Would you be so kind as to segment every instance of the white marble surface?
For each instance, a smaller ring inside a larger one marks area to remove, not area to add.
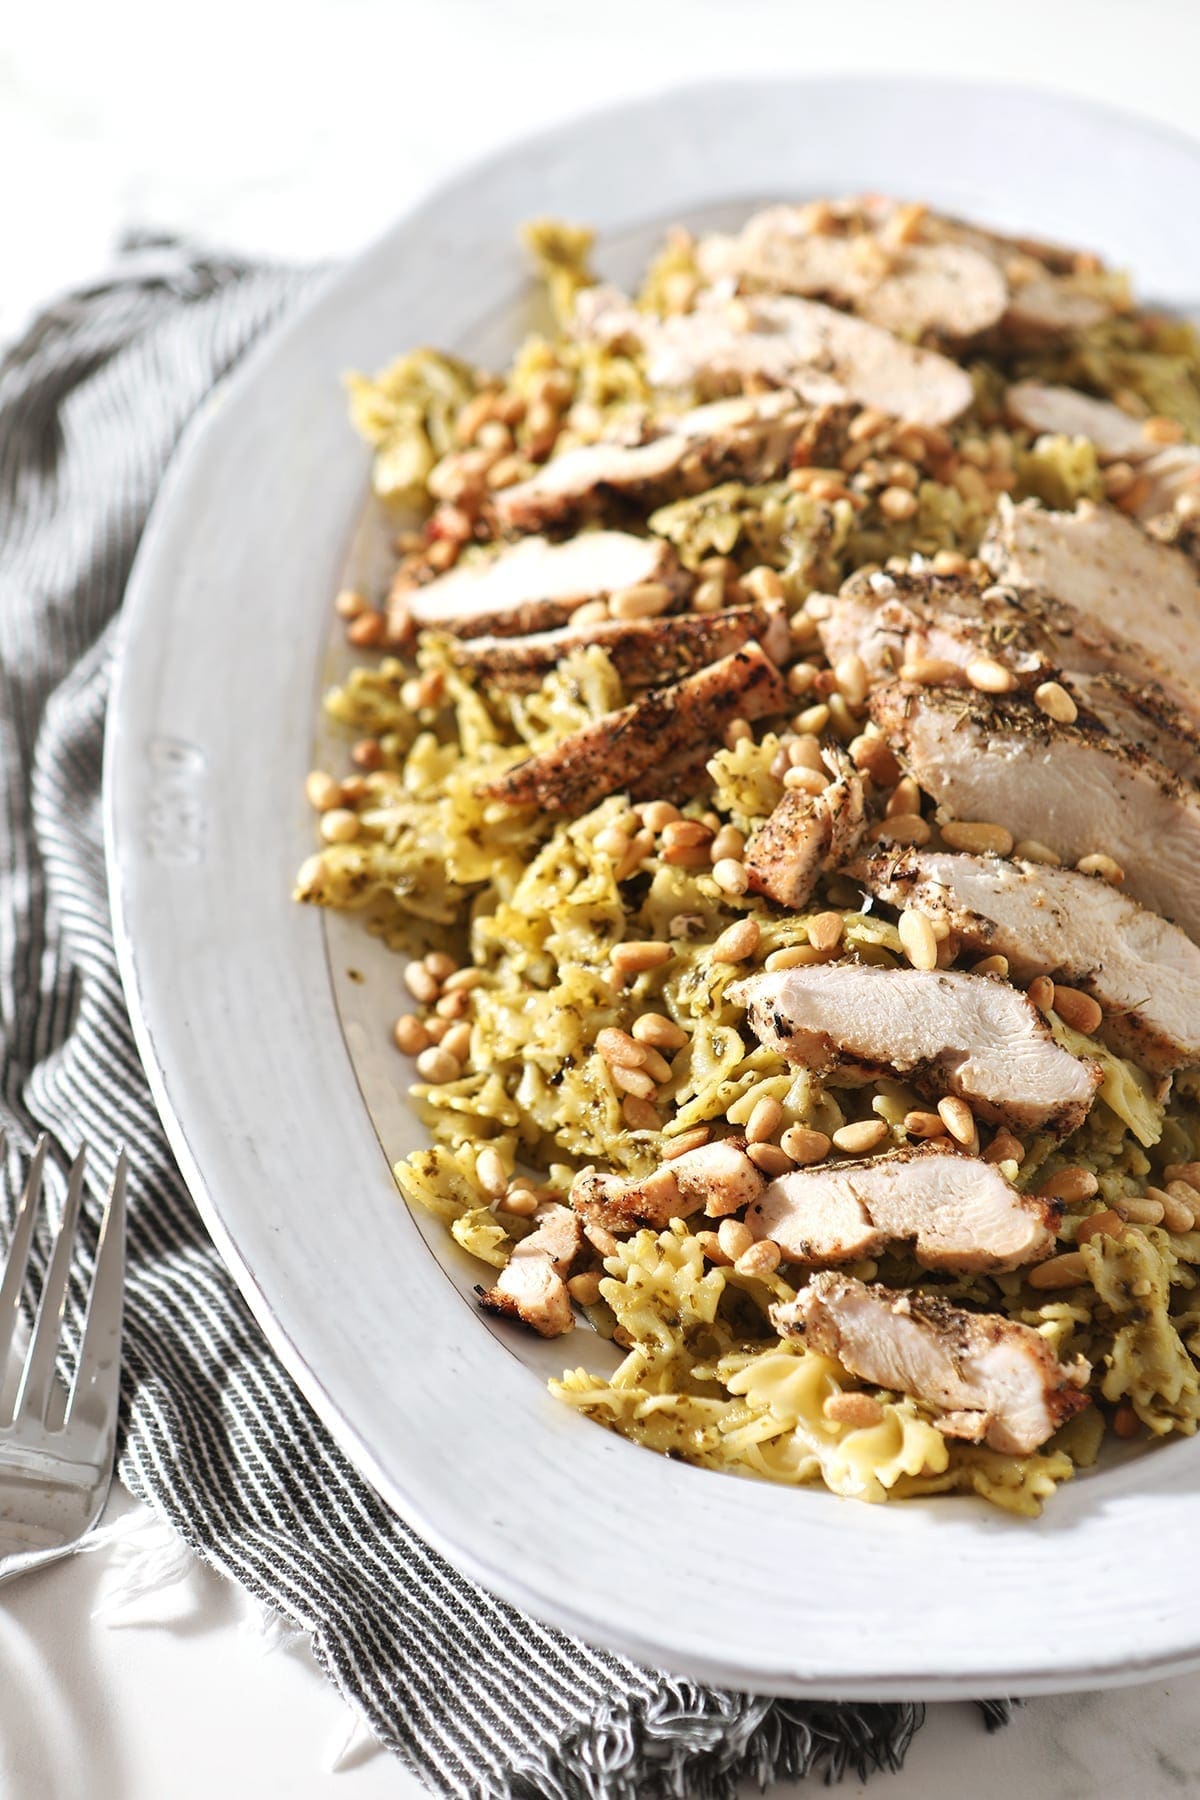
[[[1200,10],[1191,0],[977,0],[969,7],[938,0],[844,0],[824,8],[799,0],[610,0],[601,8],[545,0],[296,0],[286,10],[259,0],[209,0],[203,9],[164,8],[150,0],[118,0],[104,8],[63,0],[53,7],[0,9],[0,346],[45,296],[102,268],[115,235],[128,226],[157,226],[280,257],[310,259],[349,253],[449,169],[522,131],[669,81],[740,72],[900,70],[1053,85],[1194,130]],[[347,1709],[301,1645],[275,1645],[245,1598],[174,1549],[170,1536],[118,1494],[111,1533],[95,1550],[5,1588],[0,1616],[0,1793],[8,1800],[204,1800],[216,1790],[291,1800],[418,1800],[422,1790],[396,1762],[362,1742]],[[1200,1793],[1200,1676],[1156,1687],[1030,1703],[1007,1731],[987,1739],[969,1708],[935,1707],[902,1773],[869,1784],[880,1800],[1011,1800],[1159,1800]],[[149,1598],[129,1600],[130,1573],[158,1580]],[[1030,1631],[1053,1631],[1052,1596]]]

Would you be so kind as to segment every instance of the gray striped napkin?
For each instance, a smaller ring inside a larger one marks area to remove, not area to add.
[[[272,1354],[200,1224],[167,1148],[133,1043],[111,942],[100,821],[101,751],[115,620],[140,532],[179,434],[207,391],[312,280],[307,273],[251,265],[143,238],[127,248],[112,278],[62,300],[37,320],[0,366],[0,1114],[10,1138],[2,1190],[9,1217],[23,1165],[40,1130],[52,1137],[51,1196],[61,1200],[67,1161],[82,1138],[94,1146],[91,1223],[121,1142],[130,1149],[127,1328],[121,1478],[207,1560],[309,1634],[320,1663],[381,1740],[439,1794],[553,1800],[726,1800],[741,1778],[797,1777],[819,1768],[829,1779],[898,1764],[922,1716],[919,1706],[798,1703],[715,1691],[637,1666],[542,1627],[466,1582],[385,1508],[337,1450]],[[78,1334],[86,1268],[72,1297],[68,1330]]]

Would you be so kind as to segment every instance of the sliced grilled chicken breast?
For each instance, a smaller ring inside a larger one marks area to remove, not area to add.
[[[756,378],[793,389],[813,405],[856,402],[916,423],[935,425],[950,422],[972,404],[973,388],[966,372],[940,354],[912,347],[881,328],[816,302],[790,297],[757,296],[731,300],[717,290],[705,290],[692,312],[666,317],[638,311],[614,288],[594,287],[579,291],[573,328],[580,338],[611,344],[627,342],[641,349],[645,376],[654,388],[716,390]]]
[[[556,545],[538,536],[468,560],[423,585],[394,589],[389,601],[389,627],[393,636],[402,637],[415,626],[439,629],[459,636],[517,635],[563,624],[575,609],[589,599],[605,598],[624,588],[650,582],[666,584],[674,593],[683,594],[690,582],[670,547],[660,539],[613,531],[589,531]]]
[[[636,500],[644,508],[687,493],[697,493],[724,480],[764,481],[785,473],[795,451],[806,462],[813,445],[821,442],[827,453],[837,445],[825,442],[839,426],[831,408],[805,408],[789,390],[777,390],[762,394],[735,397],[693,409],[667,425],[660,435],[637,445],[603,440],[576,446],[555,455],[527,479],[494,493],[490,512],[503,532],[528,531],[600,511],[610,499]],[[844,408],[839,427],[843,436],[850,415]]]
[[[870,712],[920,786],[955,818],[1000,822],[1019,840],[1035,839],[1072,864],[1091,853],[1106,853],[1124,869],[1126,890],[1142,904],[1177,923],[1191,937],[1200,939],[1200,797],[1192,785],[1143,752],[1112,737],[1094,716],[1081,711],[1074,725],[1055,724],[1021,694],[986,697],[968,689],[926,688],[895,682],[876,687],[870,698]]]
[[[1098,877],[1056,867],[941,850],[906,849],[857,859],[846,871],[874,895],[898,909],[911,905],[933,919],[944,919],[960,944],[978,954],[1003,954],[1018,981],[1046,974],[1090,993],[1105,1011],[1099,1035],[1111,1048],[1157,1074],[1200,1063],[1200,951],[1184,933]]]
[[[1001,581],[1016,588],[1034,588],[1055,596],[1099,620],[1111,632],[1142,647],[1155,664],[1200,690],[1200,568],[1181,550],[1156,540],[1112,507],[1081,501],[1073,512],[1055,512],[1028,501],[1015,506],[1003,495],[980,548],[980,556]]]
[[[965,245],[945,243],[935,245],[882,243],[877,234],[830,235],[812,231],[806,209],[782,204],[753,215],[736,236],[714,234],[700,240],[695,255],[701,274],[711,283],[732,276],[746,285],[773,292],[820,299],[848,308],[881,327],[915,339],[929,333],[955,340],[969,340],[1000,320],[1008,303],[1008,287],[993,258]]]
[[[1096,717],[1114,738],[1123,738],[1194,784],[1200,780],[1200,724],[1192,713],[1182,711],[1155,682],[1144,686],[1111,671],[1093,675],[1073,674],[1062,678],[1074,701]]]
[[[666,1163],[647,1177],[631,1181],[585,1168],[574,1178],[569,1197],[572,1208],[585,1219],[622,1235],[642,1227],[663,1229],[673,1217],[685,1218],[704,1207],[712,1217],[726,1216],[743,1208],[761,1194],[766,1180],[748,1156],[743,1138],[729,1138],[702,1146]]]
[[[1006,983],[957,971],[892,968],[846,960],[758,974],[734,989],[734,998],[746,1006],[749,1025],[763,1044],[843,1085],[857,1085],[893,1072],[931,1096],[955,1095],[968,1102],[979,1118],[1019,1131],[1046,1130],[1064,1137],[1083,1123],[1101,1079],[1100,1068],[1061,1049],[1026,995]]]
[[[1165,698],[1184,715],[1179,730],[1200,730],[1200,692],[1141,645],[1119,635],[1095,617],[1034,590],[980,582],[966,576],[940,576],[926,569],[851,576],[828,602],[819,629],[826,655],[833,664],[850,653],[860,654],[871,677],[886,680],[906,663],[929,658],[952,665],[966,679],[967,664],[983,654],[1003,662],[1028,686],[1064,672],[1071,678],[1114,675],[1146,694],[1147,730],[1153,730],[1159,701]],[[1112,691],[1111,706],[1137,703],[1122,685]],[[1106,689],[1097,691],[1102,710]],[[1080,692],[1088,704],[1086,685]]]
[[[676,759],[696,758],[720,743],[724,730],[737,716],[751,721],[786,709],[789,695],[778,670],[757,643],[752,643],[673,685],[653,690],[630,705],[596,719],[545,751],[529,757],[481,790],[484,796],[513,805],[538,805],[548,811],[582,813],[607,794],[635,786]]]
[[[922,1293],[903,1293],[830,1271],[816,1275],[794,1301],[772,1308],[772,1320],[783,1337],[802,1336],[812,1349],[834,1359],[858,1379],[911,1396],[936,1413],[969,1415],[954,1421],[954,1435],[981,1436],[994,1450],[1013,1455],[1030,1455],[1068,1419],[1090,1404],[1083,1390],[1092,1370],[1082,1358],[1063,1365],[1037,1330],[998,1315],[974,1313]],[[970,1428],[970,1416],[979,1422],[979,1433]]]
[[[1145,521],[1171,510],[1180,495],[1190,490],[1200,496],[1200,446],[1185,443],[1163,446],[1145,433],[1144,422],[1133,418],[1111,402],[1099,400],[1070,388],[1029,381],[1015,384],[1006,393],[1006,408],[1012,420],[1040,433],[1056,433],[1090,438],[1102,463],[1125,461],[1135,468],[1141,484],[1122,503],[1133,503],[1134,516]]]
[[[1138,460],[1155,448],[1143,433],[1142,423],[1111,402],[1092,397],[1072,388],[1030,380],[1012,384],[1005,394],[1005,407],[1011,421],[1036,433],[1088,438],[1094,445],[1101,460]]]
[[[798,1169],[774,1180],[746,1212],[746,1224],[756,1237],[773,1239],[789,1261],[816,1265],[844,1263],[874,1256],[896,1241],[912,1240],[915,1258],[926,1268],[959,1272],[1008,1271],[1051,1255],[1062,1206],[1018,1191],[992,1164],[929,1145],[860,1161]]]
[[[676,681],[756,640],[773,660],[782,661],[789,652],[789,633],[786,612],[781,603],[763,603],[706,614],[685,613],[666,617],[600,621],[588,625],[570,624],[560,629],[517,638],[482,637],[456,641],[451,652],[457,665],[483,675],[494,686],[514,690],[534,689],[571,651],[596,645],[605,650],[626,687],[633,689]]]
[[[480,1303],[485,1309],[513,1319],[549,1339],[571,1330],[574,1322],[566,1278],[585,1247],[581,1220],[567,1206],[547,1205],[539,1210],[534,1231],[517,1245],[493,1288],[479,1294]]]
[[[838,868],[857,848],[865,827],[863,780],[841,749],[831,748],[822,753],[833,778],[823,792],[814,796],[797,789],[788,789],[769,817],[750,838],[742,859],[753,890],[795,910],[805,905],[819,877]]]

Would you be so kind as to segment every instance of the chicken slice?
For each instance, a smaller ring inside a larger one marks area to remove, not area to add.
[[[1143,521],[1170,511],[1180,496],[1190,491],[1200,496],[1200,446],[1186,443],[1164,446],[1146,433],[1145,422],[1135,419],[1111,402],[1094,398],[1071,388],[1029,381],[1016,383],[1007,390],[1005,405],[1011,419],[1037,432],[1087,437],[1094,445],[1101,463],[1120,461],[1131,464],[1141,480],[1132,512]]]
[[[972,405],[974,394],[969,376],[956,364],[935,352],[914,348],[879,327],[816,302],[790,297],[757,296],[733,299],[714,289],[702,291],[693,312],[665,317],[638,311],[614,288],[594,287],[579,291],[573,328],[578,337],[607,344],[630,343],[642,351],[644,372],[652,387],[667,389],[715,389],[756,379],[791,388],[813,405],[855,402],[921,425],[947,424]]]
[[[667,422],[661,434],[644,443],[632,444],[604,440],[572,447],[554,456],[527,479],[493,493],[491,511],[502,532],[528,531],[600,511],[611,498],[634,500],[644,509],[731,479],[758,483],[784,474],[792,461],[836,461],[851,414],[848,408],[806,408],[787,389],[712,402]]]
[[[535,689],[560,661],[576,649],[597,645],[606,651],[626,688],[633,689],[675,681],[757,640],[773,660],[782,661],[789,652],[789,632],[783,604],[769,602],[706,614],[683,613],[667,617],[601,621],[586,625],[572,623],[556,630],[523,637],[479,637],[456,641],[451,651],[456,665],[477,673],[499,688],[517,690]]]
[[[1151,729],[1157,701],[1165,696],[1184,716],[1184,729],[1200,729],[1200,693],[1141,644],[1119,635],[1099,619],[1037,591],[981,582],[966,576],[940,576],[927,569],[850,576],[836,596],[828,597],[818,628],[831,665],[853,652],[859,655],[873,679],[888,679],[908,662],[931,659],[953,665],[965,681],[967,664],[982,654],[1003,662],[1029,687],[1064,670],[1073,679],[1112,675],[1145,690]],[[1114,689],[1113,705],[1122,704],[1123,689]]]
[[[887,243],[877,233],[823,234],[811,230],[809,209],[784,204],[754,214],[736,236],[714,234],[699,241],[695,255],[701,275],[710,283],[732,276],[741,282],[768,291],[824,300],[850,309],[877,325],[915,339],[928,332],[957,341],[973,338],[999,321],[1008,303],[1008,287],[994,260],[969,246],[946,243],[934,245]]]
[[[1005,394],[1005,408],[1011,421],[1041,435],[1046,434],[1088,438],[1102,461],[1141,459],[1155,448],[1143,434],[1142,423],[1109,401],[1098,399],[1068,387],[1027,380],[1012,384]]]
[[[1063,680],[1076,703],[1088,709],[1115,738],[1122,738],[1140,749],[1192,783],[1200,782],[1200,725],[1193,712],[1185,712],[1170,699],[1156,682],[1144,686],[1112,672],[1090,675],[1073,674]]]
[[[1100,878],[1052,866],[938,850],[908,849],[862,857],[846,871],[872,894],[899,909],[910,905],[934,919],[943,919],[961,945],[979,954],[1003,954],[1018,981],[1049,975],[1091,994],[1106,1013],[1098,1034],[1113,1050],[1157,1074],[1200,1063],[1200,949],[1182,932]]]
[[[394,588],[388,602],[389,629],[393,637],[402,638],[415,627],[434,628],[460,636],[517,635],[563,624],[577,607],[590,599],[605,598],[624,588],[650,582],[665,584],[673,594],[682,595],[690,581],[663,540],[613,531],[589,531],[556,545],[541,537],[529,537],[516,544],[469,559],[423,585]]]
[[[694,757],[719,741],[735,716],[752,721],[787,709],[789,695],[777,668],[756,642],[748,645],[675,684],[653,690],[626,707],[597,718],[548,749],[521,762],[480,791],[484,796],[513,805],[538,805],[548,811],[582,813],[608,794],[638,785],[672,760],[687,755]]]
[[[662,1229],[674,1218],[685,1218],[702,1208],[715,1218],[739,1211],[762,1193],[766,1180],[746,1153],[744,1139],[729,1137],[688,1152],[641,1179],[627,1180],[586,1168],[576,1175],[569,1193],[570,1204],[580,1216],[615,1233],[625,1234],[642,1227]]]
[[[858,848],[865,826],[863,781],[847,756],[835,746],[822,752],[832,778],[824,791],[815,795],[790,788],[748,842],[742,859],[751,889],[795,910],[805,905],[820,876],[836,869]]]
[[[1194,939],[1200,938],[1200,797],[1192,785],[1134,746],[1113,739],[1094,716],[1081,711],[1074,725],[1054,724],[1023,695],[984,696],[967,689],[920,688],[904,683],[885,683],[870,694],[870,712],[920,786],[955,818],[1000,823],[1018,840],[1031,838],[1053,849],[1063,862],[1074,864],[1087,854],[1106,853],[1125,871],[1125,890],[1147,907],[1174,921]]]
[[[516,1320],[546,1338],[559,1336],[572,1329],[574,1321],[566,1279],[586,1246],[580,1218],[567,1206],[552,1204],[538,1209],[534,1231],[515,1246],[512,1256],[491,1289],[479,1293],[480,1304],[488,1311]]]
[[[1057,1203],[1019,1192],[991,1163],[927,1145],[865,1160],[798,1169],[774,1180],[746,1212],[746,1224],[756,1237],[773,1239],[788,1261],[818,1265],[843,1263],[877,1255],[891,1243],[912,1239],[915,1258],[926,1268],[959,1272],[1008,1271],[1051,1255],[1063,1207]]]
[[[1083,1358],[1064,1365],[1036,1329],[995,1314],[974,1313],[927,1294],[900,1292],[830,1271],[816,1275],[794,1301],[773,1307],[771,1317],[782,1337],[802,1337],[810,1348],[839,1362],[852,1376],[887,1389],[907,1394],[937,1413],[976,1415],[981,1422],[983,1440],[1002,1454],[1030,1455],[1068,1419],[1090,1404],[1084,1389],[1092,1371]]]
[[[1044,1130],[1065,1137],[1084,1121],[1102,1077],[1098,1064],[1074,1056],[1056,1044],[1040,1014],[1024,994],[1007,983],[958,971],[899,968],[843,960],[758,974],[731,991],[746,1008],[749,1026],[764,1045],[841,1085],[859,1085],[890,1073],[902,1077],[931,1097],[950,1095],[966,1100],[979,1118],[1017,1131]]]
[[[1003,495],[978,553],[999,580],[1012,587],[1039,589],[1096,618],[1109,631],[1142,647],[1157,668],[1165,668],[1192,687],[1200,690],[1200,570],[1186,553],[1152,537],[1114,508],[1081,500],[1074,512],[1050,511],[1029,500],[1016,506]]]

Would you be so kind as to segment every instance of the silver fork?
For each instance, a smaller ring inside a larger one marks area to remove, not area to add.
[[[84,1182],[85,1152],[81,1150],[71,1167],[63,1213],[24,1362],[17,1366],[17,1335],[30,1246],[41,1195],[46,1139],[37,1144],[18,1209],[0,1290],[0,1371],[9,1371],[0,1385],[0,1581],[67,1553],[97,1522],[111,1486],[119,1397],[120,1349],[123,1300],[125,1153],[119,1157],[104,1214],[77,1368],[69,1394],[56,1375],[56,1363]]]

